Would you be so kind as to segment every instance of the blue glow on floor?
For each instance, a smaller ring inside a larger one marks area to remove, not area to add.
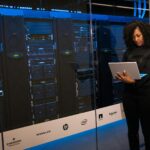
[[[104,130],[102,131],[106,130],[111,129],[111,128],[117,126],[115,127],[120,126],[123,124],[126,124],[126,119],[123,119],[118,121],[105,125],[104,125],[100,127],[97,127]]]

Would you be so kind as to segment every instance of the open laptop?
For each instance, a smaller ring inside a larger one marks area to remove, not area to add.
[[[126,71],[129,76],[133,79],[140,79],[147,74],[141,74],[141,76],[136,62],[109,62],[108,64],[110,68],[112,75],[114,79],[117,77],[115,77],[117,73],[117,72],[121,72]]]

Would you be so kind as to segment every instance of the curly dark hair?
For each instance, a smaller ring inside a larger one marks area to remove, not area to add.
[[[146,23],[139,21],[134,21],[129,23],[125,26],[124,31],[124,37],[125,43],[127,47],[127,50],[132,50],[138,46],[134,43],[133,38],[133,33],[135,29],[135,28],[139,27],[139,28],[143,35],[144,41],[144,47],[146,48],[150,48],[150,25],[147,23]]]

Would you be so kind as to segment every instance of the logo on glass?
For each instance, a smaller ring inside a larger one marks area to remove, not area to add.
[[[63,126],[63,130],[68,130],[69,127],[68,124],[64,124]]]

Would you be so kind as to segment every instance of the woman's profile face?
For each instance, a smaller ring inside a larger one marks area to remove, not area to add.
[[[133,33],[133,40],[136,45],[139,46],[139,47],[144,45],[144,40],[143,35],[138,26],[137,29],[136,27]]]

